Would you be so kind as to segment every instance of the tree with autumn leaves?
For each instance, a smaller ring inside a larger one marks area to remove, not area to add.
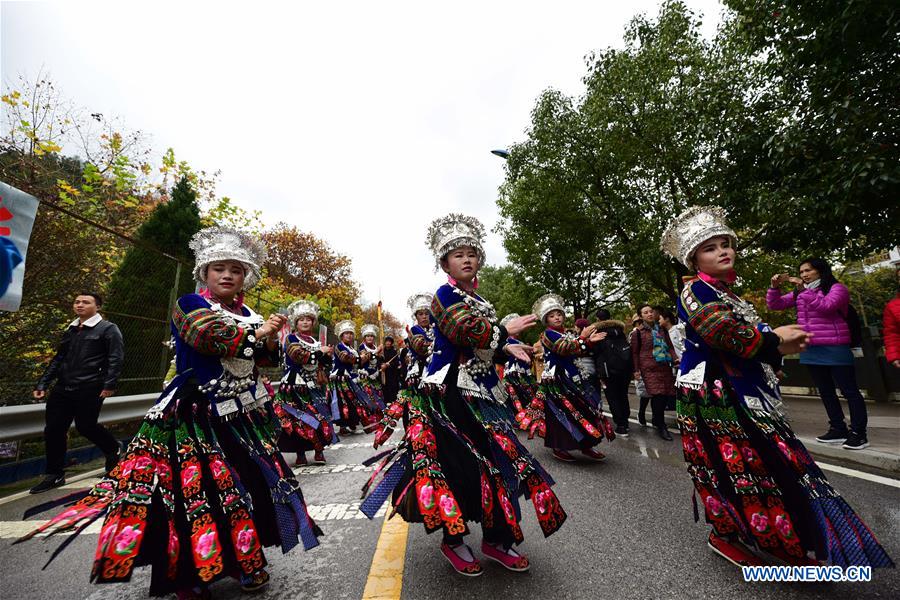
[[[350,258],[333,250],[327,243],[313,234],[282,222],[263,232],[261,238],[268,249],[268,258],[264,266],[265,278],[262,284],[262,295],[273,301],[276,297],[285,304],[297,298],[307,298],[315,301],[320,305],[321,313],[320,319],[328,325],[345,318],[353,319],[359,328],[363,323],[377,323],[377,304],[359,305],[359,286],[352,276],[352,267]],[[382,319],[386,332],[397,334],[403,329],[400,321],[389,312],[382,312]]]

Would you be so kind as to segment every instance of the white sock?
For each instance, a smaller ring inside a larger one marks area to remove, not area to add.
[[[472,562],[475,560],[471,550],[464,542],[456,546],[450,546],[451,549],[458,557],[467,562]]]

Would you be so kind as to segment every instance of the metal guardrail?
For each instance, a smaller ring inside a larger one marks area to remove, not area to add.
[[[41,403],[11,406],[0,406],[0,442],[14,441],[37,437],[42,437],[45,424],[46,403]],[[161,392],[124,396],[115,396],[105,399],[97,422],[103,424],[114,424],[141,419],[160,396]],[[280,385],[280,381],[272,381],[271,384],[276,391]]]
[[[41,403],[0,407],[0,442],[19,440],[42,436],[45,424],[46,403]],[[103,424],[113,424],[137,420],[141,418],[159,397],[159,392],[126,396],[110,397],[104,401],[98,421]]]

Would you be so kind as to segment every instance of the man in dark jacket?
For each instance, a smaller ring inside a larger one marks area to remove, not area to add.
[[[76,297],[73,308],[77,317],[64,332],[56,354],[37,384],[32,396],[37,400],[47,398],[45,420],[46,478],[31,489],[31,493],[39,493],[65,484],[64,464],[67,447],[67,433],[73,421],[78,432],[99,447],[106,456],[106,467],[109,471],[117,462],[120,444],[98,421],[103,401],[114,393],[121,370],[124,355],[122,334],[116,325],[103,319],[97,312],[102,304],[101,296],[92,292],[83,292]],[[56,383],[48,397],[46,391],[55,379]]]
[[[608,311],[600,308],[597,312],[598,321],[594,324],[598,333],[605,332],[607,337],[594,346],[596,366],[596,375],[605,385],[605,393],[616,428],[616,434],[628,438],[630,409],[628,395],[628,391],[633,371],[633,364],[629,339],[625,332],[625,323],[611,319]]]

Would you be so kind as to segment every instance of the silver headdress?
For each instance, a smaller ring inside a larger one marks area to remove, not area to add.
[[[413,317],[415,317],[417,312],[424,310],[430,312],[430,309],[433,298],[433,294],[427,293],[421,293],[419,294],[414,294],[408,298],[407,303]]]
[[[197,232],[190,241],[189,246],[195,253],[196,262],[193,272],[195,280],[205,284],[208,265],[213,262],[233,260],[242,263],[245,268],[244,290],[250,289],[258,283],[261,277],[261,268],[267,257],[265,246],[258,240],[246,233],[232,228],[216,227],[210,227]]]
[[[689,268],[693,268],[692,261],[693,254],[700,244],[716,236],[728,236],[734,244],[737,240],[735,232],[728,226],[724,209],[716,206],[695,206],[684,211],[669,224],[662,236],[660,243],[660,247],[663,252],[676,259]]]
[[[551,312],[555,310],[559,310],[565,313],[564,301],[562,297],[556,294],[548,293],[537,299],[532,308],[532,313],[538,316],[539,320],[543,323],[546,316]]]
[[[520,316],[518,313],[510,313],[502,318],[500,322],[501,327],[502,326],[506,326],[508,322]]]
[[[426,241],[435,259],[436,270],[440,267],[440,260],[452,250],[465,246],[473,247],[479,254],[480,264],[484,264],[486,257],[483,246],[485,233],[483,225],[478,219],[457,213],[452,213],[442,218],[436,219],[429,228]]]
[[[338,322],[335,326],[335,333],[339,338],[344,334],[342,333],[351,332],[355,334],[355,323],[351,320],[345,320]]]
[[[361,329],[361,337],[364,338],[368,335],[372,335],[377,337],[378,331],[377,327],[372,324],[365,324]]]
[[[315,320],[317,320],[319,315],[319,307],[315,302],[308,300],[302,299],[291,303],[288,307],[288,313],[289,321],[292,326],[296,324],[297,319],[302,316],[307,316],[311,317]]]

